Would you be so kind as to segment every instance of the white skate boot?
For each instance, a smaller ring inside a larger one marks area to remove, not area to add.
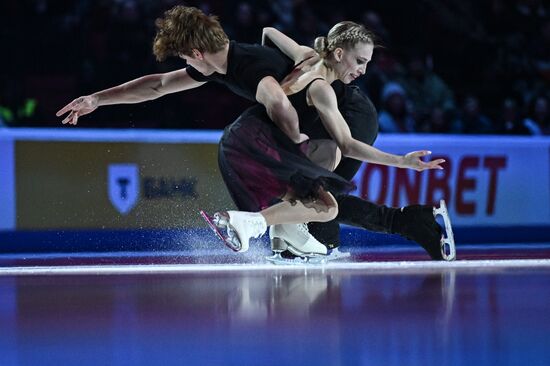
[[[288,249],[292,254],[299,256],[304,256],[327,255],[327,248],[310,234],[306,224],[279,224],[281,225],[270,225],[269,234],[273,250],[281,252]]]
[[[273,255],[266,258],[269,261],[275,264],[323,264],[330,261],[349,257],[351,253],[341,252],[336,248],[330,250],[311,235],[306,224],[286,224],[284,225],[275,225],[270,227],[269,233]],[[292,255],[290,256],[281,254],[286,251]]]
[[[456,259],[456,250],[453,232],[450,219],[446,205],[444,200],[440,200],[440,207],[438,208],[434,207],[433,212],[435,218],[437,215],[441,215],[444,221],[445,233],[447,234],[442,236],[441,241],[441,253],[444,260],[448,261],[452,261]]]
[[[257,238],[264,234],[267,228],[266,222],[264,218],[260,213],[237,211],[228,211],[227,213],[219,212],[215,213],[211,218],[205,211],[200,211],[202,216],[220,239],[232,250],[238,252],[246,252],[249,248],[249,240],[253,237]],[[219,229],[226,229],[225,236]]]
[[[227,227],[228,235],[235,237],[242,244],[238,252],[246,252],[249,248],[249,238],[257,238],[264,234],[267,228],[266,222],[263,216],[259,213],[236,211],[228,211],[229,219],[229,224]]]
[[[322,263],[326,257],[327,252],[327,248],[310,234],[306,224],[282,224],[280,225],[274,225],[270,227],[269,232],[273,255],[265,258],[269,261],[276,264],[285,264]],[[297,257],[289,258],[285,258],[280,255],[286,251]]]

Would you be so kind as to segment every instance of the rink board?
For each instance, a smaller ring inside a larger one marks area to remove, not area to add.
[[[205,226],[197,213],[201,208],[210,211],[234,208],[217,168],[217,145],[222,131],[200,131],[102,130],[60,128],[56,129],[0,129],[0,180],[0,240],[5,251],[21,245],[30,245],[29,241],[40,242],[38,246],[82,245],[84,237],[106,250],[112,245],[146,245],[160,237],[164,246],[182,245],[182,231],[202,230]],[[443,157],[446,161],[444,171],[415,172],[365,163],[354,179],[358,189],[353,193],[376,203],[397,206],[418,203],[435,203],[442,198],[446,200],[457,236],[465,242],[536,241],[550,241],[550,139],[529,137],[421,135],[380,135],[376,147],[395,154],[421,149],[431,150],[434,158]],[[347,227],[342,241],[362,244],[380,240],[392,240]]]

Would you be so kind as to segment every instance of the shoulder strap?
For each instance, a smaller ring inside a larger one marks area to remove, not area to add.
[[[325,80],[325,79],[321,77],[318,77],[313,79],[301,90],[306,90],[310,87],[312,83],[318,80]]]
[[[299,90],[294,92],[291,94],[287,94],[288,98],[289,97],[296,94],[303,92],[307,92],[308,88],[312,85],[311,84],[317,80],[323,80],[325,79],[321,77],[317,77],[311,80],[303,87]]]

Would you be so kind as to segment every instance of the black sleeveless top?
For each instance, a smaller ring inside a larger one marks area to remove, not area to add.
[[[294,67],[293,62],[279,50],[258,45],[254,45],[230,41],[227,59],[227,70],[226,74],[220,74],[216,72],[206,77],[190,65],[185,68],[190,77],[197,81],[204,82],[211,81],[225,85],[234,93],[251,101],[256,101],[255,97],[259,83],[265,76],[271,76],[280,82]]]
[[[323,128],[319,115],[315,107],[307,105],[307,91],[313,82],[317,80],[324,80],[321,78],[315,78],[308,83],[304,88],[299,91],[288,96],[289,101],[296,110],[299,120],[299,125],[300,131],[314,130],[315,129]],[[249,108],[240,116],[238,120],[253,115],[268,123],[273,124],[273,123],[267,113],[264,106],[259,103]]]
[[[289,100],[294,107],[297,112],[299,119],[299,123],[300,131],[310,130],[313,128],[322,128],[322,127],[319,115],[315,107],[307,105],[307,92],[312,83],[317,80],[324,80],[321,78],[315,78],[308,83],[304,88],[297,92],[288,96]]]

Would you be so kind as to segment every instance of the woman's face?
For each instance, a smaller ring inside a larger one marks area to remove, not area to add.
[[[358,42],[354,47],[345,49],[337,48],[334,52],[334,57],[336,62],[334,66],[335,71],[339,80],[346,84],[351,82],[366,72],[367,63],[371,60],[374,48],[373,44],[361,42]]]

